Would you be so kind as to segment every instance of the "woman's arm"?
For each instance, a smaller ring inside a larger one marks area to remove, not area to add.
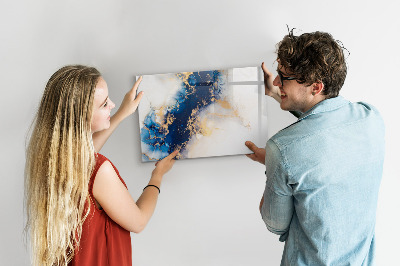
[[[94,147],[96,152],[99,152],[107,140],[113,132],[124,119],[130,115],[135,112],[143,95],[143,92],[140,92],[136,97],[136,92],[139,85],[143,77],[140,77],[135,83],[132,88],[125,96],[121,105],[115,114],[111,117],[110,122],[110,128],[94,133],[92,136]]]
[[[159,192],[157,188],[151,186],[146,188],[136,202],[135,202],[126,188],[120,180],[118,176],[110,162],[106,160],[100,167],[95,178],[93,188],[93,194],[95,199],[101,206],[110,218],[124,228],[129,231],[137,233],[141,232],[145,227],[153,214],[158,198]],[[160,187],[163,177],[172,167],[175,161],[174,158],[179,152],[175,151],[156,164],[156,168],[153,170],[151,178],[148,184]]]

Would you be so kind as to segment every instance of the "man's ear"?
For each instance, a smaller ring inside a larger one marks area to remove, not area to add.
[[[312,84],[312,95],[317,95],[321,93],[324,87],[324,84],[321,82],[316,82]]]

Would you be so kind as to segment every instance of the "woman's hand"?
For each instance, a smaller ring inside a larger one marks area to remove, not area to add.
[[[281,96],[279,87],[273,85],[274,77],[270,71],[266,68],[264,62],[263,62],[261,66],[262,69],[264,74],[265,96],[266,95],[272,97],[279,102],[281,102]]]
[[[116,114],[120,115],[123,119],[124,119],[135,112],[144,93],[143,91],[136,95],[137,89],[139,85],[142,80],[142,76],[138,78],[138,79],[134,84],[131,90],[127,92]]]
[[[180,151],[176,150],[163,159],[159,161],[157,161],[155,165],[157,167],[152,171],[153,176],[155,175],[162,176],[168,172],[172,167],[175,162],[175,157],[179,152]]]
[[[128,116],[135,112],[143,95],[143,92],[140,92],[136,97],[136,92],[139,85],[143,77],[140,77],[135,83],[130,91],[126,94],[120,107],[116,113],[111,117],[110,124],[110,128],[97,132],[92,135],[94,147],[96,152],[99,152],[109,137],[121,122]]]

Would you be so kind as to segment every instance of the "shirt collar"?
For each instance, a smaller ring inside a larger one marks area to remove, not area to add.
[[[340,95],[339,96],[332,98],[327,99],[320,102],[304,113],[299,117],[298,121],[299,121],[311,115],[331,111],[339,108],[345,105],[351,103]]]

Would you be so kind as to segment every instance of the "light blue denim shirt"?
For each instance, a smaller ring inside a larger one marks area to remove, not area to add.
[[[263,204],[261,208],[261,215],[269,230],[281,236],[279,241],[285,241],[285,245],[281,265],[373,265],[374,257],[374,228],[379,187],[382,175],[384,152],[384,125],[381,116],[373,106],[365,103],[352,103],[339,96],[321,102],[299,117],[298,121],[274,135],[266,144],[266,172],[267,178]]]

